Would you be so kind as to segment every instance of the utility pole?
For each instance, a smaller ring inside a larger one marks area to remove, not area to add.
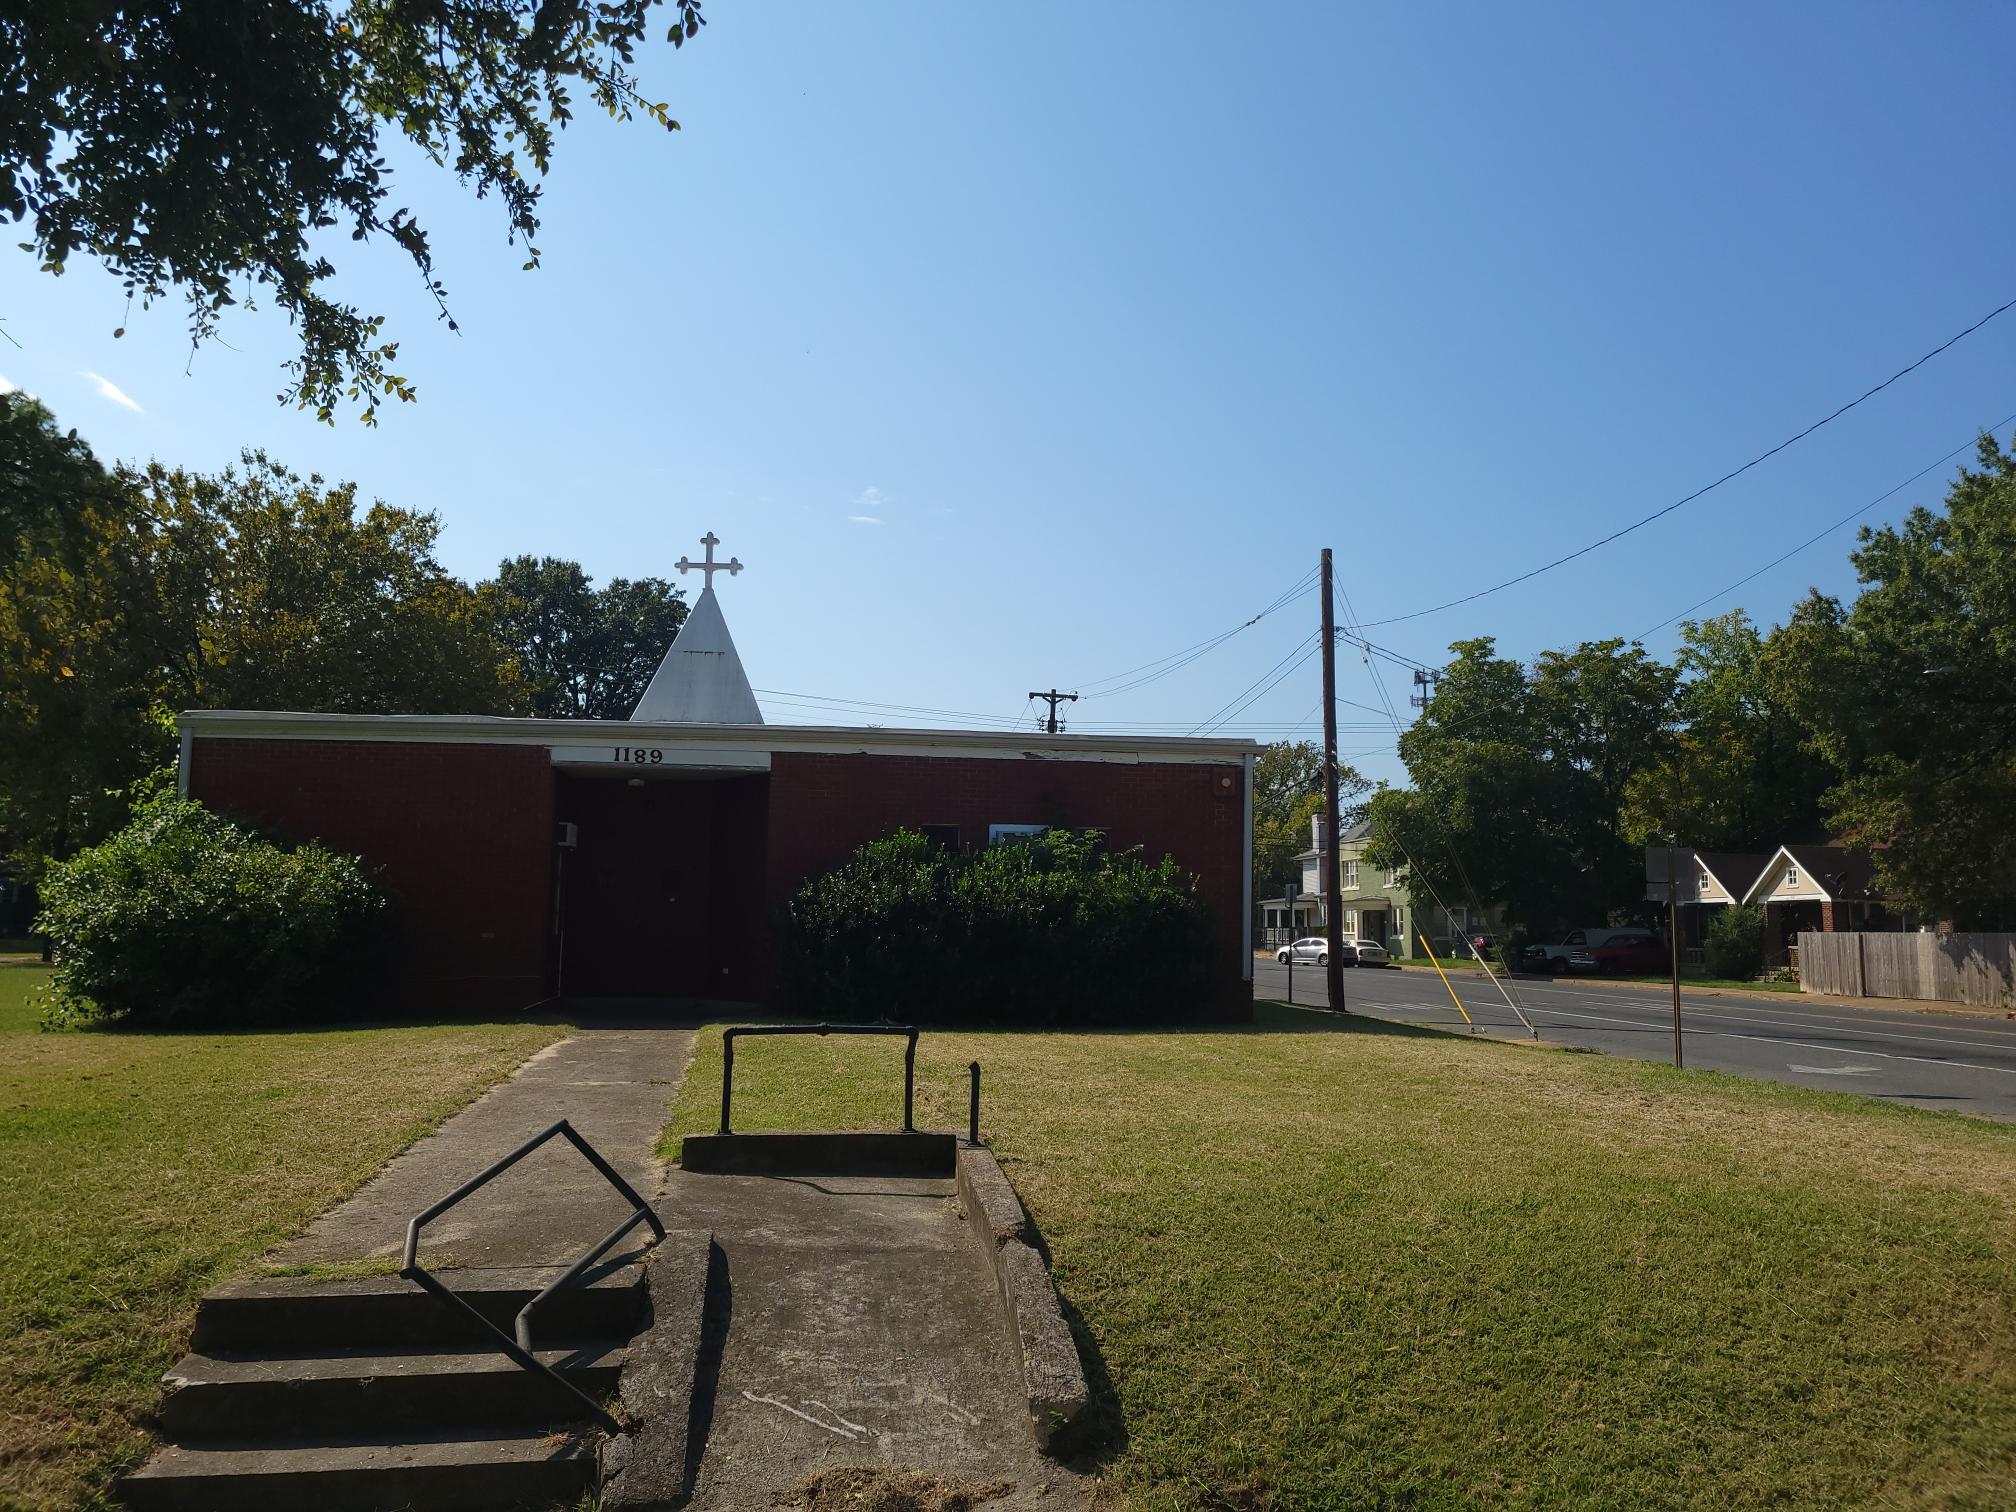
[[[1060,726],[1056,708],[1060,702],[1075,701],[1080,697],[1077,693],[1063,693],[1053,688],[1047,692],[1030,692],[1027,696],[1032,699],[1042,699],[1049,705],[1049,711],[1046,721],[1046,733],[1058,734]]]
[[[1328,1004],[1336,1011],[1345,1012],[1342,969],[1342,926],[1338,764],[1336,718],[1335,643],[1331,548],[1321,551],[1320,589],[1321,599],[1321,652],[1324,747],[1323,783],[1324,817],[1328,856],[1322,879],[1325,900],[1327,955],[1326,986]]]

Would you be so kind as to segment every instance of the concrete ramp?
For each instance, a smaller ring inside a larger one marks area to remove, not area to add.
[[[1081,1481],[1038,1450],[1014,1316],[1004,1304],[985,1219],[968,1217],[950,1161],[940,1176],[834,1174],[831,1147],[807,1162],[827,1169],[780,1171],[790,1157],[750,1136],[732,1136],[761,1173],[732,1173],[718,1148],[702,1161],[714,1170],[669,1172],[661,1208],[684,1227],[712,1229],[726,1272],[709,1291],[710,1329],[718,1359],[695,1410],[696,1439],[704,1443],[691,1506],[722,1511],[781,1504],[812,1477],[849,1470],[916,1471],[988,1491],[975,1506],[1062,1509],[1086,1505]]]

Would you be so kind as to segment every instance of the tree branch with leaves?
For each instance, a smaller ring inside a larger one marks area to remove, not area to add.
[[[270,297],[301,338],[281,400],[313,409],[324,422],[351,406],[370,424],[384,399],[415,399],[383,320],[335,294],[331,239],[346,230],[354,243],[384,237],[406,253],[448,327],[456,328],[427,234],[410,206],[395,203],[381,133],[398,133],[481,197],[502,203],[510,242],[525,245],[527,270],[539,264],[540,193],[558,131],[574,118],[574,89],[616,120],[645,117],[676,131],[668,106],[644,95],[634,61],[662,0],[234,0],[78,0],[0,6],[0,212],[33,230],[23,247],[52,275],[83,255],[101,262],[143,308],[177,290],[187,302],[192,347],[214,338],[226,309]],[[666,38],[679,48],[705,25],[699,0],[664,0],[673,16]]]

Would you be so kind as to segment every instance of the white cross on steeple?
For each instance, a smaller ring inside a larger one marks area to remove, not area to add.
[[[711,531],[701,539],[705,550],[705,561],[697,563],[683,556],[675,565],[682,574],[695,570],[702,571],[705,575],[704,581],[706,590],[711,590],[713,572],[726,570],[731,576],[739,574],[743,567],[738,559],[732,558],[724,563],[717,563],[714,558],[714,547],[721,543]]]

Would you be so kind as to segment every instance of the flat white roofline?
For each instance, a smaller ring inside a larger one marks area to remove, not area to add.
[[[548,747],[620,746],[712,751],[896,754],[956,754],[1033,759],[1239,764],[1260,745],[1245,738],[1152,736],[844,726],[708,724],[622,720],[561,720],[499,716],[330,714],[277,711],[191,710],[178,714],[178,728],[186,738],[380,741],[524,745]]]

